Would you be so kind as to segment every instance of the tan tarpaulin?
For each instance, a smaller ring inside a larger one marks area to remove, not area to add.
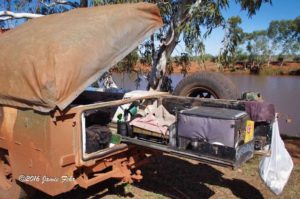
[[[65,13],[47,16],[32,20],[0,36],[0,104],[28,108],[32,108],[39,111],[48,112],[56,107],[62,110],[67,106],[88,86],[92,83],[104,72],[114,65],[132,51],[141,42],[163,24],[158,9],[154,4],[140,3],[136,4],[115,5],[89,8],[76,9]]]

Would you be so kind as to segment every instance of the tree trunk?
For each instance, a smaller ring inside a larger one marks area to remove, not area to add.
[[[9,11],[0,11],[0,21],[3,21],[8,20],[13,18],[14,19],[18,19],[25,18],[29,19],[32,18],[36,18],[44,16],[44,15],[39,14],[27,13],[16,13]]]
[[[170,29],[168,32],[166,41],[173,40],[169,43],[169,45],[162,44],[156,53],[155,53],[150,75],[150,81],[148,87],[149,88],[151,88],[155,90],[159,90],[162,82],[161,81],[166,72],[167,59],[169,58],[176,46],[179,38],[179,33],[174,33],[173,38],[172,40],[172,31],[170,27]]]
[[[166,74],[166,70],[167,60],[171,55],[177,44],[177,42],[181,33],[181,31],[188,21],[192,15],[195,8],[195,7],[199,6],[202,1],[201,0],[197,0],[197,1],[193,3],[193,1],[189,0],[185,0],[181,3],[183,4],[180,8],[172,17],[173,22],[173,26],[171,25],[169,29],[165,38],[165,40],[167,44],[163,42],[155,54],[152,64],[150,76],[150,80],[148,85],[148,89],[159,90],[162,83],[161,81],[165,75]],[[177,30],[180,28],[181,26],[181,30]],[[187,5],[192,5],[190,6]]]
[[[151,38],[151,48],[152,52],[151,50],[151,56],[152,60],[154,60],[155,52],[155,47],[154,43],[155,41],[154,36],[152,33],[150,40]]]
[[[271,62],[272,55],[270,54],[268,59],[267,66],[268,68],[270,66],[270,62]]]

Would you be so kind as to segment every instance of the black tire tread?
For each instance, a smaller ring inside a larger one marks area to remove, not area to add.
[[[193,86],[201,86],[206,87],[214,91],[218,96],[218,98],[223,99],[236,99],[239,97],[237,88],[236,87],[232,81],[227,77],[222,74],[213,72],[204,72],[200,73],[196,73],[188,76],[181,80],[177,85],[174,91],[174,95],[185,96],[187,96],[186,95],[185,91]]]

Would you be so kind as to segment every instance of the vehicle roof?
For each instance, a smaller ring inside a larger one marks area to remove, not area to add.
[[[162,25],[162,21],[157,6],[147,3],[140,3],[136,4],[124,4],[75,9],[65,13],[55,14],[31,20],[0,36],[0,104],[26,108],[31,108],[43,112],[49,112],[57,107],[61,110],[65,109],[85,88],[91,84],[105,72],[133,50],[147,37],[154,33],[154,31]]]

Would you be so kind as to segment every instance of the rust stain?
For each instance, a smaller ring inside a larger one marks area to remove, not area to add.
[[[0,135],[5,138],[9,141],[11,141],[13,136],[13,131],[17,116],[17,109],[9,107],[3,107],[2,110],[3,113],[2,120],[0,128]]]

